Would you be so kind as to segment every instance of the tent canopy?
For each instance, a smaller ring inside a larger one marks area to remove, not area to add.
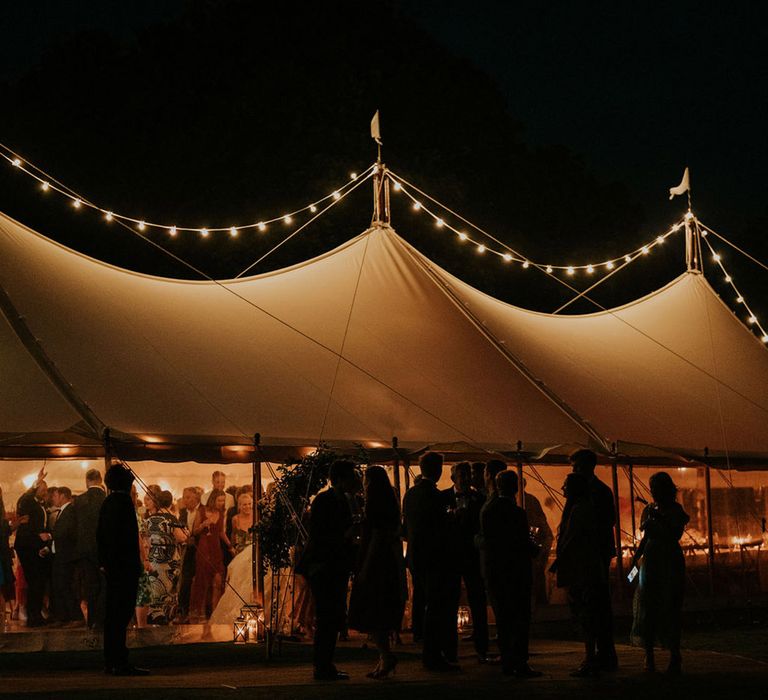
[[[403,447],[416,449],[432,443],[463,443],[476,449],[512,452],[521,440],[527,453],[556,454],[559,446],[589,445],[607,452],[614,441],[627,456],[659,452],[681,459],[699,456],[706,445],[712,452],[759,460],[768,456],[768,352],[718,298],[701,274],[687,273],[651,295],[623,307],[591,315],[553,316],[513,307],[481,293],[437,267],[386,226],[372,228],[329,253],[289,268],[248,278],[218,282],[170,280],[127,271],[74,252],[0,214],[0,388],[0,456],[18,456],[49,447],[95,450],[105,426],[126,450],[153,449],[152,460],[247,461],[254,432],[270,447],[310,447],[319,443],[385,448],[396,435]]]

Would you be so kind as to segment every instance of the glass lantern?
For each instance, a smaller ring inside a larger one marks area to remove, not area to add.
[[[248,628],[247,621],[241,613],[234,621],[233,630],[233,640],[235,644],[245,644],[248,640]]]

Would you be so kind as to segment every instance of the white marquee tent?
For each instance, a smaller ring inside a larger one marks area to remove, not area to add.
[[[106,426],[116,443],[135,457],[156,460],[249,461],[253,433],[260,433],[264,447],[308,448],[319,443],[385,447],[395,435],[403,448],[415,450],[434,443],[459,443],[471,449],[513,452],[521,440],[527,453],[562,454],[567,446],[588,444],[608,454],[614,442],[622,455],[636,459],[697,460],[708,446],[715,460],[727,454],[734,464],[759,466],[768,462],[768,352],[720,300],[700,272],[685,273],[659,291],[623,307],[587,315],[547,315],[513,307],[479,292],[430,262],[386,225],[376,226],[325,255],[279,271],[236,280],[213,282],[178,281],[138,274],[85,257],[0,214],[0,457],[98,455]]]

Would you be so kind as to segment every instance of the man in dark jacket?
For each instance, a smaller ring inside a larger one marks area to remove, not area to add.
[[[182,547],[182,558],[181,571],[178,589],[178,622],[184,623],[188,621],[191,590],[192,582],[194,578],[196,566],[196,547],[194,539],[190,536]],[[202,490],[197,487],[186,487],[183,491],[183,501],[184,505],[179,512],[179,521],[188,533],[192,532],[198,512],[200,511]]]
[[[437,671],[456,671],[459,667],[455,662],[457,658],[457,621],[452,605],[459,583],[458,567],[452,553],[446,499],[437,487],[443,468],[443,457],[437,453],[429,452],[420,459],[421,479],[405,495],[403,503],[404,532],[408,544],[407,551],[408,563],[414,582],[423,592],[424,602],[423,644],[422,661],[427,669]]]
[[[67,486],[58,487],[58,515],[52,531],[53,539],[53,545],[52,588],[57,620],[68,625],[74,625],[82,621],[82,614],[79,603],[79,597],[74,589],[77,536],[77,525],[73,507],[71,490]]]
[[[77,524],[77,559],[86,596],[88,615],[88,627],[99,627],[103,624],[105,600],[104,595],[104,581],[98,565],[98,552],[96,538],[96,532],[100,509],[105,499],[105,493],[102,486],[102,477],[98,469],[89,469],[86,473],[86,491],[75,498],[72,506]]]
[[[517,505],[518,477],[514,471],[506,470],[496,475],[495,496],[487,501],[482,510],[480,534],[482,566],[489,597],[495,614],[503,673],[523,678],[538,677],[541,673],[532,670],[528,664],[528,651],[532,570],[531,562],[538,550],[531,541],[525,511]]]
[[[471,611],[473,627],[472,638],[479,661],[484,664],[488,659],[488,632],[487,603],[484,583],[481,572],[479,554],[474,541],[480,527],[480,514],[485,498],[471,486],[472,476],[470,462],[460,462],[452,466],[451,471],[452,487],[443,491],[450,517],[453,555],[457,562],[460,577],[463,581],[466,589],[468,603]],[[455,617],[457,616],[459,597],[456,595],[453,607]]]
[[[588,481],[591,499],[597,517],[598,533],[603,571],[600,580],[604,582],[599,593],[599,613],[597,621],[597,659],[601,670],[614,671],[618,666],[613,633],[613,621],[609,580],[609,572],[612,558],[616,557],[615,530],[616,515],[613,492],[609,487],[595,476],[597,457],[594,451],[587,449],[580,449],[569,456],[573,472],[584,476]]]
[[[331,465],[329,474],[330,488],[317,494],[311,506],[307,544],[297,571],[307,577],[314,598],[316,621],[313,654],[314,676],[315,680],[346,680],[350,675],[334,667],[333,658],[339,633],[345,626],[347,589],[352,566],[353,519],[347,494],[353,492],[356,480],[354,463],[346,460],[337,460]]]
[[[14,546],[27,582],[27,627],[35,627],[45,624],[42,614],[43,600],[47,584],[50,577],[50,543],[51,537],[47,527],[47,512],[44,504],[47,493],[47,485],[44,480],[45,472],[41,469],[36,482],[19,499],[16,510],[18,517],[28,516],[17,530]]]
[[[104,623],[104,656],[106,673],[123,676],[148,675],[148,671],[129,665],[126,643],[126,631],[135,609],[139,577],[143,569],[139,547],[139,536],[136,515],[130,491],[135,476],[121,464],[113,464],[106,473],[106,483],[110,492],[101,506],[96,529],[97,561],[104,574],[106,586],[106,609]]]

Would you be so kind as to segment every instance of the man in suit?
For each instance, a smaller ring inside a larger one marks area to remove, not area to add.
[[[589,484],[590,497],[596,513],[602,566],[603,570],[601,578],[603,583],[599,592],[599,613],[597,617],[597,661],[602,671],[615,671],[618,667],[618,663],[613,634],[613,621],[609,575],[611,560],[616,557],[615,530],[616,515],[613,492],[609,487],[595,476],[595,470],[597,463],[597,455],[590,449],[579,449],[569,456],[573,472],[584,476]]]
[[[58,487],[57,505],[58,515],[52,530],[53,542],[52,588],[57,621],[73,627],[83,619],[79,604],[79,598],[75,591],[74,586],[76,560],[77,526],[76,518],[72,504],[72,492],[67,486]]]
[[[186,543],[182,545],[183,549],[178,599],[178,615],[180,623],[187,623],[189,614],[189,606],[192,582],[195,574],[196,548],[194,538],[188,536]],[[186,531],[191,534],[195,521],[201,506],[201,500],[202,490],[197,487],[186,487],[183,491],[183,499],[184,505],[179,512],[179,521]]]
[[[530,540],[526,512],[517,505],[518,477],[513,470],[505,470],[496,475],[495,482],[495,496],[487,501],[481,512],[481,550],[483,573],[496,621],[503,673],[522,678],[539,677],[541,673],[532,670],[528,664],[528,651],[532,571],[531,562],[538,549]]]
[[[202,506],[206,506],[212,490],[219,490],[225,493],[225,509],[228,510],[236,506],[235,499],[233,495],[226,490],[226,476],[223,471],[217,470],[212,473],[211,481],[212,483],[212,488],[202,494],[201,500]]]
[[[86,491],[75,498],[72,506],[77,525],[77,542],[76,555],[87,602],[88,628],[100,627],[103,623],[105,601],[103,576],[99,569],[96,533],[100,510],[106,496],[104,491],[101,473],[96,469],[89,469],[86,473]]]
[[[353,519],[347,494],[352,493],[356,484],[355,463],[347,460],[336,460],[331,466],[329,472],[330,488],[317,494],[311,505],[307,544],[296,571],[307,577],[314,598],[316,619],[313,652],[314,680],[345,680],[349,678],[348,674],[336,668],[333,658],[339,633],[346,624],[346,605],[348,582],[352,567]]]
[[[47,492],[47,485],[44,479],[46,475],[42,468],[35,483],[19,499],[16,510],[18,517],[28,517],[17,529],[14,547],[18,556],[27,584],[27,627],[36,627],[45,624],[42,612],[44,595],[50,574],[50,545],[51,535],[48,531],[45,503]]]
[[[452,487],[443,491],[450,516],[452,546],[460,578],[464,583],[472,616],[473,628],[472,638],[479,661],[483,663],[488,662],[488,631],[487,604],[484,581],[481,574],[479,554],[474,542],[480,527],[480,514],[485,498],[471,486],[472,475],[470,462],[461,462],[453,465],[451,471]],[[457,618],[459,598],[457,595],[452,603],[453,616]]]
[[[106,474],[106,484],[109,490],[100,509],[95,534],[97,549],[97,562],[104,574],[106,606],[104,622],[104,648],[105,672],[113,675],[126,676],[143,676],[149,674],[147,670],[137,668],[129,664],[126,643],[126,631],[134,612],[137,594],[139,577],[143,570],[139,544],[139,536],[136,514],[130,492],[134,477],[130,471],[120,463],[111,465]]]
[[[422,592],[424,600],[423,642],[422,661],[427,669],[435,671],[455,671],[459,669],[456,663],[458,639],[456,618],[452,603],[455,599],[456,591],[460,584],[458,568],[452,555],[447,507],[445,497],[438,489],[437,484],[442,474],[443,458],[439,453],[430,452],[423,455],[420,461],[421,479],[405,495],[403,503],[404,532],[408,544],[407,551],[408,562],[414,581],[414,587],[418,586]]]

